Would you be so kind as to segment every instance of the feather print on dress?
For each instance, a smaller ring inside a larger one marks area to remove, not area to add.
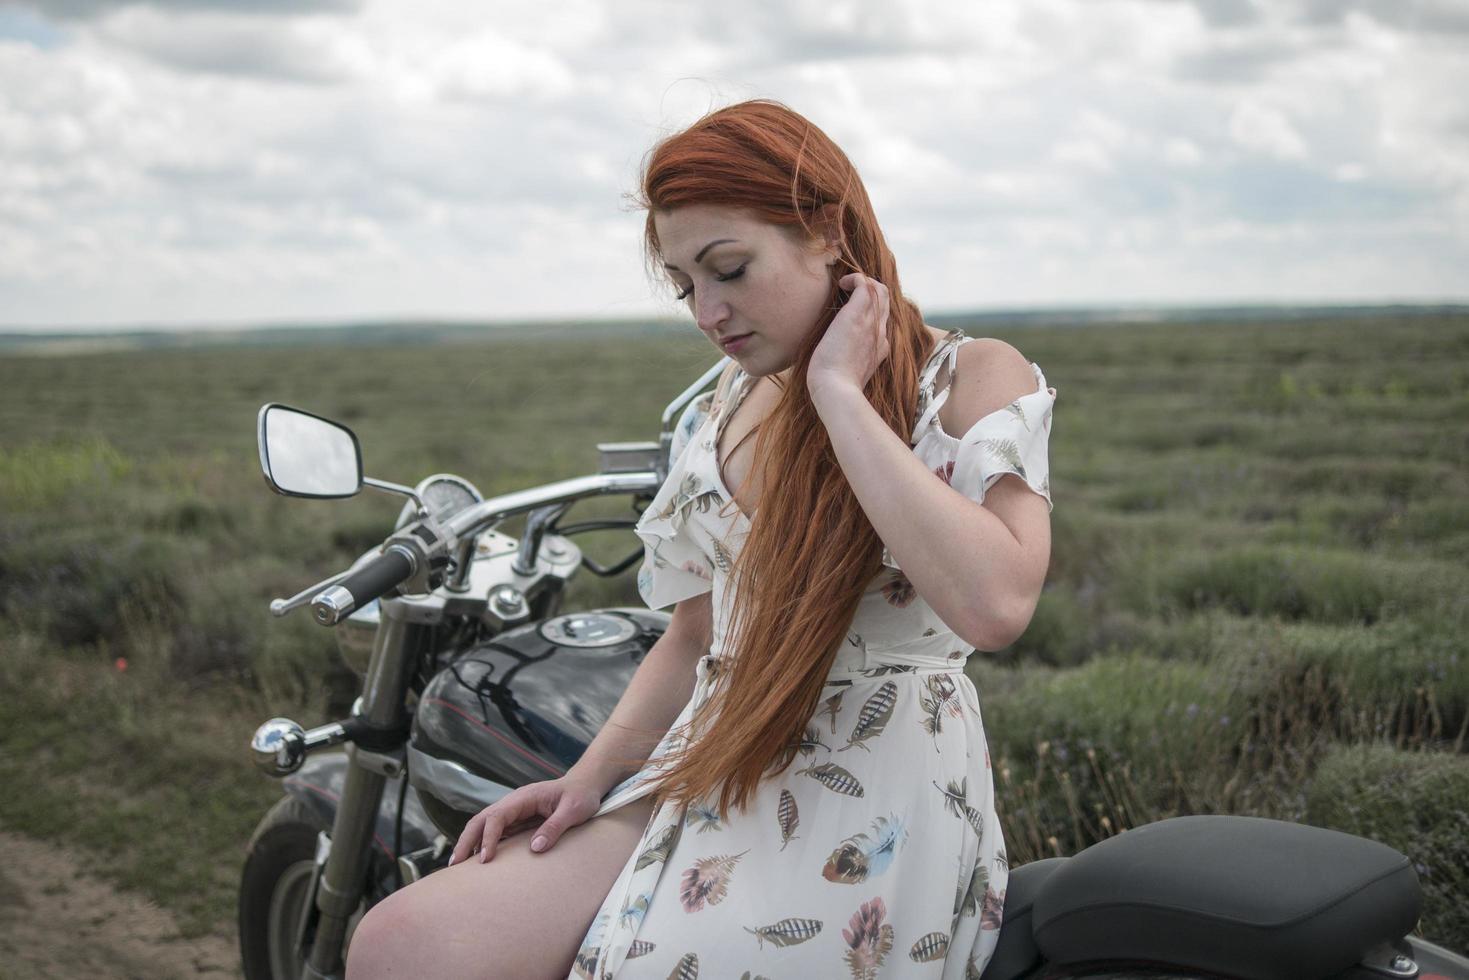
[[[864,789],[861,783],[851,772],[834,763],[826,763],[796,771],[795,775],[807,774],[831,790],[840,794],[859,798],[864,796]]]
[[[697,832],[717,831],[722,829],[720,818],[717,810],[710,806],[702,804],[694,804],[689,807],[684,820],[684,826],[690,826],[698,823]]]
[[[671,497],[664,509],[658,513],[657,517],[665,520],[669,519],[684,505],[690,502],[700,491],[701,484],[698,475],[694,473],[687,473],[678,489]]]
[[[668,980],[698,980],[699,968],[698,958],[696,954],[691,952],[684,955],[669,974]]]
[[[796,838],[795,831],[799,823],[799,815],[797,806],[794,796],[788,789],[782,788],[780,798],[777,815],[782,838],[781,848],[782,852],[791,840]]]
[[[909,952],[910,959],[916,962],[930,962],[944,958],[949,946],[949,937],[945,932],[935,931],[922,937],[914,943]]]
[[[796,746],[796,750],[803,755],[811,756],[818,747],[830,751],[830,747],[821,741],[819,727],[815,725],[808,725]]]
[[[911,604],[916,596],[916,591],[911,582],[902,572],[894,572],[889,581],[882,586],[882,593],[889,604],[902,608]]]
[[[734,558],[726,546],[718,538],[712,538],[711,542],[714,552],[714,560],[722,572],[729,573],[734,564]]]
[[[778,947],[787,947],[807,941],[819,934],[824,924],[820,920],[796,917],[787,917],[773,924],[754,928],[744,927],[746,931],[755,935],[761,949],[767,941]]]
[[[986,439],[981,441],[980,445],[994,457],[1012,468],[1022,479],[1028,482],[1018,447],[1014,440],[1006,439]]]
[[[882,922],[887,911],[880,895],[863,904],[850,920],[848,928],[841,930],[849,948],[844,957],[854,980],[876,980],[878,971],[894,943],[894,931],[892,925]]]
[[[718,905],[725,897],[729,880],[736,863],[747,853],[749,849],[734,855],[718,855],[700,859],[683,872],[680,890],[680,899],[686,912],[696,912],[708,905]]]
[[[988,889],[989,874],[986,866],[982,863],[977,863],[967,882],[962,884],[956,900],[955,911],[961,916],[971,916],[976,914]]]
[[[601,944],[610,915],[610,911],[600,911],[595,918],[574,958],[573,971],[586,980],[596,980],[592,972],[601,953]]]
[[[584,947],[577,952],[573,962],[574,973],[585,980],[595,980],[593,973],[596,961],[600,957],[601,949],[599,945],[598,946]]]
[[[967,776],[957,782],[949,781],[947,788],[941,787],[934,781],[933,785],[944,795],[946,808],[957,816],[967,820],[981,840],[983,836],[983,815],[967,803]]]
[[[943,716],[962,717],[962,707],[957,695],[957,689],[951,676],[945,673],[936,673],[928,676],[926,686],[929,693],[920,696],[920,703],[925,713],[921,720],[924,730],[934,737],[935,745],[938,749],[938,736],[942,731]]]
[[[754,975],[748,970],[741,974],[741,980],[770,980],[767,978],[762,975]]]
[[[674,823],[665,828],[654,841],[650,843],[646,849],[640,853],[636,861],[635,870],[641,870],[654,863],[666,861],[679,834],[680,824]]]
[[[647,940],[635,940],[630,943],[626,958],[630,959],[645,955],[656,949],[656,944]]]
[[[918,669],[917,665],[909,664],[881,664],[868,668],[864,668],[860,672],[863,676],[869,678],[898,673],[909,673]]]
[[[636,923],[641,923],[649,907],[652,893],[643,893],[630,900],[623,907],[618,915],[619,925],[626,926],[629,922]],[[636,924],[633,929],[636,931]]]
[[[890,867],[900,845],[907,840],[908,834],[904,821],[891,813],[888,817],[877,817],[869,832],[862,832],[847,838],[832,852],[823,868],[822,877],[831,882],[854,884],[882,874]]]
[[[824,700],[823,713],[830,714],[831,724],[831,734],[835,734],[838,715],[841,708],[842,700],[848,688],[844,688]]]
[[[867,699],[859,713],[855,727],[846,744],[835,751],[841,752],[855,745],[865,750],[871,751],[865,743],[868,739],[881,734],[892,716],[897,696],[898,684],[893,681],[887,681],[872,695]]]
[[[980,917],[982,930],[998,930],[1001,926],[1003,910],[1004,891],[997,892],[991,888],[986,887],[981,907]]]

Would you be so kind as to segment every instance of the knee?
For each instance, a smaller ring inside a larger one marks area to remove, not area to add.
[[[417,915],[405,888],[388,896],[368,910],[353,931],[347,949],[345,968],[347,980],[385,980],[389,978],[411,976],[422,963],[425,944],[430,942],[415,925]]]

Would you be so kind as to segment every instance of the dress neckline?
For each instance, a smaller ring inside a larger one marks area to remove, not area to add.
[[[752,386],[745,383],[749,377],[736,363],[736,372],[732,380],[732,386],[737,386],[729,398],[719,406],[714,419],[714,430],[710,446],[711,467],[714,480],[724,501],[734,507],[737,516],[743,518],[748,524],[751,519],[744,512],[729,489],[722,472],[722,465],[719,455],[719,446],[727,420],[743,401],[745,396]]]

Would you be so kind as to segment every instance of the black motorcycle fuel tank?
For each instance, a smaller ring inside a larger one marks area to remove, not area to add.
[[[524,784],[559,777],[576,762],[609,717],[646,653],[669,626],[670,615],[643,609],[618,607],[567,614],[508,630],[468,650],[431,679],[419,699],[410,733],[409,776],[431,818],[443,833],[456,837],[469,817],[505,792]]]

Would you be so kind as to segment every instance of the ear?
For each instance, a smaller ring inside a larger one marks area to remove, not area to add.
[[[821,251],[827,265],[834,265],[839,259],[841,252],[840,244],[842,240],[841,214],[840,205],[828,203],[821,206],[814,215],[814,226],[822,241]]]

